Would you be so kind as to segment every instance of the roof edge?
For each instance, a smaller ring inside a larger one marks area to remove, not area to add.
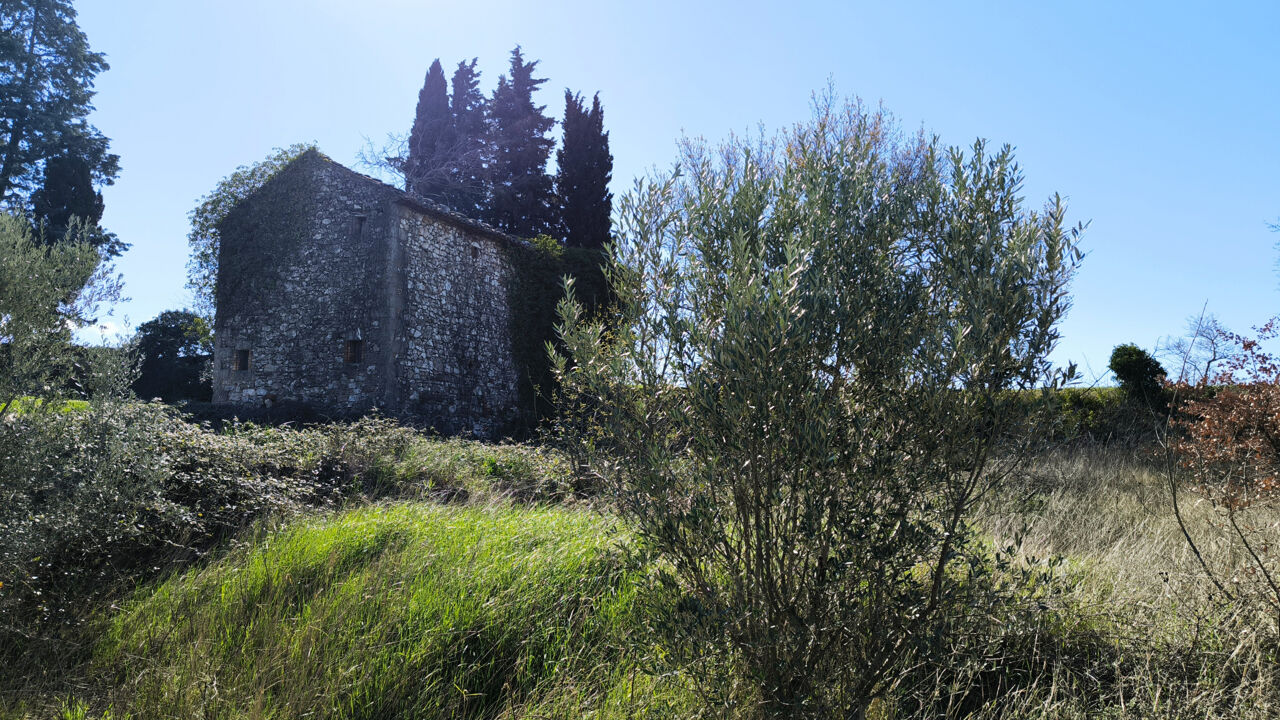
[[[347,167],[329,157],[317,148],[312,148],[297,157],[291,164],[300,162],[305,158],[311,157],[327,163],[334,168],[347,173],[367,182],[375,184],[395,194],[394,203],[407,206],[441,221],[502,241],[525,247],[530,246],[527,241],[498,229],[481,221],[467,217],[427,199],[370,176]]]

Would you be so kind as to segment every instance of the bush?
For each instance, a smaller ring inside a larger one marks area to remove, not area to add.
[[[1065,288],[1079,258],[1060,203],[1051,202],[1043,216],[1021,208],[1020,175],[1008,147],[990,156],[980,141],[970,153],[899,138],[884,115],[822,104],[812,120],[771,143],[733,142],[715,152],[690,143],[677,173],[640,185],[621,202],[617,243],[608,269],[622,317],[615,330],[584,320],[572,299],[562,305],[564,354],[556,359],[568,418],[564,427],[641,539],[670,568],[669,584],[687,597],[669,653],[716,682],[707,688],[721,705],[748,702],[747,711],[774,717],[860,717],[914,665],[940,658],[950,622],[968,602],[964,567],[973,537],[968,520],[972,503],[1022,458],[1037,409],[1006,390],[1056,385],[1062,380],[1045,361],[1067,302]]]
[[[1053,433],[1045,438],[1054,443],[1086,444],[1105,446],[1141,446],[1154,444],[1157,438],[1158,419],[1148,406],[1134,403],[1125,391],[1117,387],[1077,387],[1060,389],[1052,393]],[[1026,398],[1028,402],[1039,402],[1039,397]]]
[[[165,406],[96,399],[79,411],[19,412],[0,425],[0,612],[0,647],[22,653],[65,653],[94,598],[110,596],[134,582],[201,554],[255,518],[290,513],[303,507],[324,506],[377,491],[396,474],[392,469],[417,435],[381,419],[306,431],[235,425],[220,433],[184,422]]]
[[[1280,327],[1274,319],[1251,338],[1228,333],[1226,338],[1235,348],[1224,364],[1225,370],[1216,380],[1220,385],[1210,394],[1205,378],[1193,387],[1183,383],[1174,388],[1188,399],[1182,403],[1174,428],[1181,433],[1170,445],[1183,467],[1190,472],[1196,492],[1212,506],[1216,538],[1238,546],[1246,569],[1223,574],[1204,562],[1197,541],[1183,523],[1185,535],[1210,580],[1223,597],[1259,612],[1268,621],[1276,649],[1280,653],[1280,502],[1280,359],[1262,350],[1262,343],[1280,337]],[[1176,478],[1171,469],[1169,477],[1173,492],[1174,510],[1181,524],[1183,511],[1177,503]]]
[[[89,231],[74,221],[65,237],[50,241],[33,231],[26,218],[0,212],[0,419],[12,409],[14,401],[25,398],[61,400],[69,396],[81,397],[100,385],[105,368],[94,364],[90,353],[79,351],[71,344],[72,330],[89,324],[99,303],[117,297],[120,285],[109,277],[109,268],[102,265],[98,253],[87,239]]]
[[[1166,374],[1162,365],[1143,349],[1133,344],[1124,344],[1115,347],[1109,361],[1109,368],[1115,376],[1120,386],[1129,397],[1150,407],[1159,408],[1163,407],[1163,384]]]
[[[552,453],[521,446],[493,446],[459,440],[431,440],[386,418],[369,417],[353,422],[298,429],[229,422],[219,430],[187,422],[168,406],[98,398],[69,410],[48,402],[11,415],[0,426],[0,649],[0,661],[7,654],[56,656],[79,644],[79,628],[95,600],[115,595],[137,582],[197,558],[259,518],[292,516],[301,510],[385,497],[512,498],[533,501],[553,501],[563,497],[568,481],[568,467]]]

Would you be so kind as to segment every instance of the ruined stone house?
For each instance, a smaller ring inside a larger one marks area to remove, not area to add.
[[[530,409],[522,399],[521,372],[512,352],[510,290],[514,275],[511,250],[523,242],[339,165],[317,151],[305,153],[242,202],[222,221],[215,322],[214,401],[253,408],[295,402],[342,414],[378,408],[389,414],[412,417],[445,433],[467,432],[484,437],[494,437],[525,418]]]

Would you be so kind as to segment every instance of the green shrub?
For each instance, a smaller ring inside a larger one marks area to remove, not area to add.
[[[989,155],[980,141],[970,153],[900,138],[885,115],[823,104],[812,119],[772,143],[733,142],[715,151],[690,144],[677,173],[641,184],[620,203],[617,242],[606,275],[613,281],[621,318],[613,330],[587,320],[570,300],[562,306],[564,355],[557,357],[571,436],[642,541],[670,568],[670,586],[688,598],[669,653],[705,680],[716,703],[771,717],[861,717],[917,664],[944,660],[947,632],[972,603],[961,570],[974,538],[968,519],[974,502],[1024,459],[1037,409],[1008,391],[1057,386],[1063,379],[1047,362],[1078,255],[1060,203],[1051,201],[1043,215],[1022,208],[1021,177],[1008,147]]]
[[[579,299],[591,313],[601,311],[608,303],[608,291],[602,268],[605,258],[600,249],[565,247],[554,239],[544,235],[533,239],[530,246],[504,245],[510,263],[519,270],[508,287],[508,304],[521,312],[512,314],[510,322],[513,355],[520,378],[519,388],[523,406],[533,410],[532,415],[509,428],[518,436],[535,427],[536,422],[552,415],[553,408],[550,402],[555,381],[547,356],[546,345],[556,340],[557,303],[563,298],[562,278],[574,277]]]
[[[301,510],[383,497],[513,498],[530,501],[555,501],[562,497],[568,473],[563,461],[549,452],[522,446],[495,446],[459,440],[432,440],[382,417],[302,429],[231,423],[219,431],[184,421],[167,406],[97,399],[74,412],[64,412],[52,405],[33,404],[30,411],[13,413],[0,427],[0,619],[0,654],[59,654],[75,643],[84,615],[97,598],[110,597],[138,581],[197,558],[258,518],[294,515]]]
[[[1124,344],[1114,347],[1109,363],[1109,368],[1115,376],[1120,386],[1132,399],[1152,407],[1163,407],[1163,383],[1166,374],[1162,365],[1143,349],[1133,344]]]
[[[155,318],[139,326],[133,346],[139,358],[138,376],[131,387],[140,398],[147,399],[158,397],[166,401],[185,400],[210,401],[212,392],[211,381],[213,343],[211,330],[206,320],[191,311],[163,311]]]
[[[110,268],[102,266],[100,256],[89,241],[89,231],[74,221],[64,237],[53,239],[33,231],[27,218],[0,211],[0,420],[9,412],[15,399],[47,399],[61,401],[69,397],[82,397],[101,386],[113,387],[118,363],[106,353],[77,348],[71,344],[72,330],[90,324],[99,303],[118,297],[120,282],[109,277]]]

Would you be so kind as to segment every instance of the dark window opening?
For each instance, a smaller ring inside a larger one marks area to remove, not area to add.
[[[363,341],[358,340],[349,340],[345,342],[344,351],[344,361],[347,363],[360,363],[363,359]]]
[[[353,238],[359,240],[362,236],[364,227],[367,216],[362,214],[357,214],[352,216],[352,232]]]
[[[478,259],[479,255],[479,249],[475,246],[471,246],[471,256],[473,260]]]
[[[250,364],[250,351],[246,349],[235,351],[233,361],[233,371],[245,371],[249,370]]]

